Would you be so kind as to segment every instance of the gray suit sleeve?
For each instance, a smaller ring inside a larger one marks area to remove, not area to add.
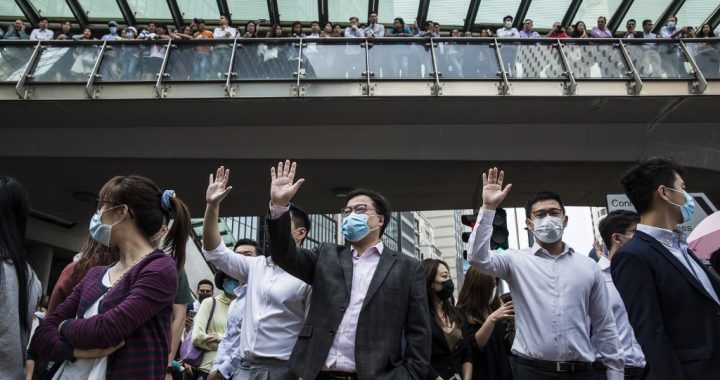
[[[416,266],[408,304],[407,319],[405,327],[405,338],[407,345],[404,355],[404,361],[403,366],[406,370],[410,379],[423,379],[427,371],[430,364],[430,349],[432,342],[430,326],[430,315],[427,302],[425,280],[423,267],[419,261]]]

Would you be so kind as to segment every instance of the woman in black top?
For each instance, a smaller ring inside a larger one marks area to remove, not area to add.
[[[453,295],[454,287],[447,264],[443,261],[434,259],[427,259],[423,261],[426,278],[427,295],[429,310],[432,316],[431,331],[432,338],[431,353],[431,362],[426,375],[426,380],[442,380],[455,379],[470,380],[472,376],[472,351],[469,344],[469,333],[464,319],[454,307],[454,300]]]
[[[514,322],[514,310],[511,301],[501,305],[497,291],[497,278],[480,273],[475,267],[470,267],[466,274],[463,286],[460,292],[457,307],[468,326],[473,359],[473,379],[506,380],[512,380],[512,375],[508,358],[512,333],[506,324]]]

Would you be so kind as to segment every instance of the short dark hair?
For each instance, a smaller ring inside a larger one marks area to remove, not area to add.
[[[377,11],[372,11],[368,13],[368,18],[373,15],[373,14],[377,16],[378,15]]]
[[[359,18],[355,16],[351,16],[349,19],[350,22],[352,22],[352,20],[355,20],[359,22]]]
[[[225,279],[231,277],[222,271],[219,270],[215,272],[215,275],[214,280],[216,288],[220,289],[224,291],[223,282],[224,284]]]
[[[211,281],[207,279],[203,279],[199,281],[197,285],[197,289],[199,289],[201,285],[210,285],[214,290],[214,283]]]
[[[297,25],[301,26],[302,28],[302,23],[299,21],[295,21],[291,24],[291,28]]]
[[[642,21],[642,25],[645,26],[647,24],[651,24],[654,22],[650,19],[646,19]]]
[[[393,22],[397,21],[398,22],[403,25],[405,25],[404,19],[401,17],[396,17]]]
[[[38,19],[38,23],[44,21],[49,22],[48,18],[46,17],[41,17]]]
[[[547,191],[539,191],[530,196],[525,205],[526,218],[530,218],[532,207],[535,203],[546,200],[554,200],[558,202],[563,213],[565,213],[565,208],[564,204],[561,199],[560,195],[556,193]]]
[[[509,15],[508,15],[504,17],[503,20],[504,21],[510,20],[511,21],[513,20],[513,16]]]
[[[651,157],[640,161],[625,174],[620,181],[628,197],[639,214],[643,214],[650,210],[656,190],[661,185],[672,188],[676,173],[682,177],[685,173],[684,169],[671,158],[659,157]]]
[[[312,26],[313,24],[317,24],[319,28],[320,24],[318,21],[313,21],[309,24]]]
[[[631,22],[635,24],[637,24],[636,20],[634,19],[630,19],[628,20],[627,20],[626,24],[627,24]]]
[[[384,217],[384,223],[380,229],[380,236],[383,236],[385,230],[390,222],[391,218],[391,206],[388,200],[384,196],[377,192],[372,190],[366,189],[354,189],[347,194],[345,198],[346,202],[355,197],[363,195],[369,197],[373,202],[373,206],[377,212]]]
[[[237,240],[233,248],[233,252],[236,249],[240,246],[245,245],[249,245],[254,247],[255,249],[256,255],[260,255],[261,254],[261,250],[259,245],[255,240],[246,238],[242,238],[242,239]]]
[[[628,210],[616,210],[607,214],[607,216],[601,220],[598,225],[598,229],[605,246],[610,250],[612,243],[612,235],[617,233],[622,234],[631,226],[640,222],[640,217],[636,212]]]
[[[290,203],[290,211],[292,220],[294,223],[296,228],[305,228],[309,232],[311,228],[311,222],[307,213],[297,205]]]
[[[607,18],[604,16],[599,16],[598,19],[598,21],[602,19],[603,21],[607,22]]]

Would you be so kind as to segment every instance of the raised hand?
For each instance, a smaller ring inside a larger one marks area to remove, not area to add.
[[[225,166],[219,166],[214,177],[211,173],[209,179],[209,183],[206,194],[206,203],[212,205],[218,205],[229,193],[232,189],[232,186],[227,186],[228,180],[229,180],[230,170],[223,167]]]
[[[271,182],[270,195],[272,204],[276,206],[285,207],[289,205],[291,199],[294,197],[298,190],[305,180],[301,178],[295,182],[294,181],[297,166],[295,162],[291,162],[287,160],[283,163],[282,161],[278,163],[277,170],[273,167],[271,170]]]
[[[503,190],[504,171],[499,171],[496,167],[488,170],[488,173],[483,173],[482,177],[483,181],[483,186],[482,197],[483,203],[482,207],[491,210],[495,210],[506,197],[513,184],[507,184]]]

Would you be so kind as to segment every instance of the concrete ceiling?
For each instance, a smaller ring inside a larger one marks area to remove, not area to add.
[[[515,186],[507,205],[520,206],[531,192],[543,189],[559,191],[570,205],[604,205],[605,193],[622,192],[618,180],[632,162],[649,155],[673,156],[690,169],[687,180],[690,190],[707,193],[716,204],[720,202],[720,119],[717,115],[718,97],[676,98],[646,97],[600,98],[562,97],[546,98],[420,98],[199,100],[55,101],[0,101],[4,123],[0,128],[0,172],[17,176],[31,191],[36,209],[84,224],[95,204],[74,199],[73,192],[95,193],[113,174],[143,174],[156,180],[161,187],[173,188],[189,203],[194,216],[202,216],[207,175],[222,163],[232,169],[234,191],[223,210],[224,215],[262,215],[268,203],[269,167],[279,159],[290,158],[300,161],[299,175],[307,179],[296,201],[312,212],[335,212],[343,203],[335,194],[338,188],[369,187],[385,193],[398,210],[471,208],[480,173],[493,164],[504,168]]]

